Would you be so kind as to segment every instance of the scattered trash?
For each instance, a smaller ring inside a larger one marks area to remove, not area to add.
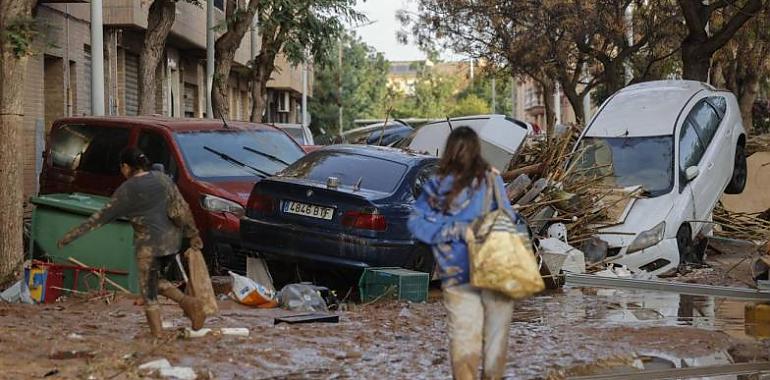
[[[198,330],[194,330],[187,328],[185,328],[184,332],[184,336],[187,338],[197,338],[205,336],[211,332],[212,330],[209,328],[202,328]]]
[[[163,358],[164,359],[160,359],[148,362],[143,364],[138,367],[139,370],[158,370],[162,368],[167,368],[172,367],[170,363],[167,359]]]
[[[292,311],[307,312],[328,312],[328,307],[317,287],[309,284],[290,284],[283,287],[280,293],[281,307]]]
[[[247,277],[230,272],[229,273],[233,280],[233,289],[232,294],[235,299],[242,304],[262,308],[272,308],[279,305],[275,292],[268,289]]]
[[[43,377],[48,377],[56,375],[60,372],[58,369],[53,369],[44,374]]]
[[[27,283],[24,281],[20,280],[0,294],[0,299],[6,302],[11,303],[23,303],[30,304],[34,303],[30,295],[29,289]]]
[[[408,307],[403,307],[400,311],[398,315],[399,318],[411,318],[412,316],[412,314]]]
[[[161,377],[169,377],[180,380],[193,380],[197,379],[197,376],[193,369],[189,367],[168,367],[166,368],[161,368],[159,372]]]
[[[560,239],[553,238],[539,240],[539,252],[545,264],[548,268],[550,273],[557,274],[561,272],[582,273],[586,272],[585,258],[583,252],[576,249]]]
[[[221,328],[220,331],[222,335],[239,336],[244,337],[248,337],[250,332],[248,328]]]
[[[95,352],[88,350],[62,350],[53,352],[49,355],[49,359],[56,360],[62,360],[82,358],[91,358],[95,357]]]
[[[246,260],[247,273],[246,276],[251,279],[258,283],[263,284],[266,288],[274,291],[275,289],[272,278],[266,264],[265,260],[260,258],[252,257],[247,257]]]
[[[85,338],[81,335],[76,333],[72,333],[66,336],[68,337],[66,338],[76,340],[81,340]]]
[[[159,375],[163,377],[168,377],[180,380],[195,380],[197,376],[193,369],[189,367],[174,367],[167,359],[163,358],[142,364],[138,368],[139,370],[154,371],[158,371]]]
[[[282,317],[278,317],[274,319],[274,325],[282,323],[292,324],[309,323],[339,323],[339,316],[330,314],[322,313],[310,313],[308,314],[302,314]]]

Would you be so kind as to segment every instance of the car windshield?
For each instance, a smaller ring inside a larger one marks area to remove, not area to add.
[[[646,191],[648,196],[654,197],[668,193],[673,188],[673,136],[653,136],[651,137],[625,137],[609,138],[589,137],[582,139],[578,147],[578,156],[575,166],[575,172],[584,175],[598,177],[603,184],[613,188],[622,188],[640,185]]]
[[[211,179],[219,178],[260,176],[261,172],[273,174],[287,166],[282,162],[293,163],[305,153],[286,135],[274,130],[218,130],[214,131],[180,132],[174,135],[181,149],[188,168],[195,177]]]
[[[329,177],[337,177],[341,187],[355,187],[359,185],[361,189],[390,193],[394,191],[400,183],[408,167],[400,163],[374,157],[335,151],[319,151],[308,155],[287,168],[279,175],[283,177],[304,179],[321,184],[326,184]]]

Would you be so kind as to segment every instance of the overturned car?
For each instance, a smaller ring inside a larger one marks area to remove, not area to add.
[[[732,93],[718,90],[706,84],[692,81],[655,81],[629,86],[612,95],[602,106],[580,137],[574,149],[576,170],[595,176],[605,187],[621,189],[641,188],[642,197],[629,199],[612,225],[601,229],[598,237],[609,244],[607,260],[658,275],[674,270],[680,262],[700,259],[695,246],[695,237],[706,231],[712,211],[723,193],[741,193],[746,183],[745,134],[737,101]]]

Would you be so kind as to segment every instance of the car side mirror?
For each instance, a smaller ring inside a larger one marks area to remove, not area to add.
[[[691,166],[686,169],[685,174],[687,181],[691,181],[696,178],[699,174],[699,170],[698,166]]]

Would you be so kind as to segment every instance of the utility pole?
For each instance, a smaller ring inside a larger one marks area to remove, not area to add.
[[[633,3],[629,3],[625,10],[624,18],[626,37],[628,45],[632,46],[634,43],[633,12],[634,12]],[[631,65],[630,58],[625,58],[624,64],[625,84],[628,85],[633,78],[632,68]]]
[[[493,77],[491,80],[491,88],[492,114],[496,114],[496,78]]]
[[[343,132],[343,111],[342,100],[343,96],[342,91],[342,48],[343,46],[342,41],[342,37],[340,37],[338,43],[338,108],[339,116],[338,114],[339,122],[339,135],[342,136]]]
[[[472,58],[470,61],[470,79],[472,83],[474,79],[474,61]]]
[[[303,128],[308,126],[307,91],[308,93],[308,72],[307,63],[303,63],[302,74],[302,124]]]
[[[92,61],[91,68],[91,103],[93,116],[104,116],[105,112],[104,95],[104,58],[103,35],[103,8],[102,0],[91,0],[91,57]]]
[[[206,35],[206,47],[207,51],[206,60],[207,64],[206,69],[206,114],[208,118],[214,118],[211,92],[212,92],[214,72],[214,61],[215,57],[214,50],[215,38],[214,29],[214,0],[207,0]]]
[[[555,81],[555,85],[554,88],[555,88],[553,96],[554,96],[554,105],[555,117],[555,121],[556,125],[561,124],[561,98],[560,94],[561,90],[560,87],[560,83],[557,81]]]

